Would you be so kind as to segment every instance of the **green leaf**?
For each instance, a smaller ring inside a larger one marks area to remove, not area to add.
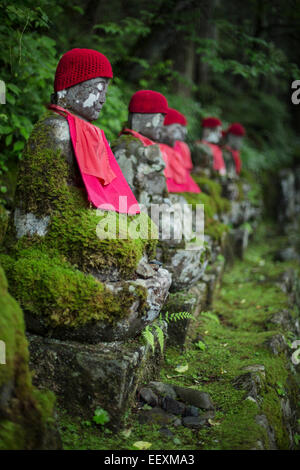
[[[101,408],[97,408],[95,411],[93,418],[93,421],[97,424],[103,425],[110,421],[110,419],[109,415],[106,410],[105,410]]]

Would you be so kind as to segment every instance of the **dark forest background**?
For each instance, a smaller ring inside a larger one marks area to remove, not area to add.
[[[274,1],[250,0],[246,1],[228,0],[97,0],[41,0],[37,2],[32,0],[2,0],[0,6],[1,78],[7,85],[7,105],[0,105],[0,197],[8,201],[15,176],[15,167],[34,124],[44,111],[53,90],[53,81],[57,62],[62,54],[73,47],[94,48],[107,55],[113,66],[114,78],[110,87],[107,100],[98,124],[103,128],[109,140],[115,139],[127,117],[127,106],[132,93],[140,89],[154,89],[165,94],[170,105],[185,113],[189,122],[189,139],[191,143],[201,136],[201,117],[212,114],[220,117],[225,126],[234,121],[240,121],[247,129],[247,137],[243,152],[244,167],[257,171],[276,171],[283,166],[290,166],[300,161],[300,142],[298,130],[300,125],[300,107],[291,103],[292,81],[300,78],[300,2],[296,0]]]

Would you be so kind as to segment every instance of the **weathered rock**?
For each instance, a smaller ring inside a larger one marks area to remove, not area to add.
[[[283,330],[287,331],[291,331],[298,335],[299,331],[299,326],[297,321],[298,320],[293,318],[289,310],[286,309],[273,315],[270,321],[273,324],[281,327]]]
[[[171,437],[170,438],[174,436],[174,435],[171,430],[165,427],[161,427],[163,428],[159,429],[159,432],[165,436],[167,437]]]
[[[158,371],[161,357],[159,348],[155,349],[157,354],[153,355],[148,346],[133,342],[125,343],[119,342],[91,344],[84,344],[71,341],[63,341],[29,334],[30,358],[31,367],[34,371],[34,381],[39,387],[48,388],[55,392],[60,403],[70,414],[84,416],[88,419],[92,417],[96,408],[100,407],[106,410],[110,416],[109,426],[117,430],[122,423],[123,415],[134,398],[138,384],[154,377]]]
[[[149,410],[142,410],[139,415],[139,422],[142,424],[157,424],[166,425],[171,424],[174,422],[175,416],[169,414],[165,411],[158,407],[156,407]]]
[[[187,416],[183,418],[182,423],[184,426],[189,428],[196,429],[200,429],[206,424],[206,420],[201,417],[199,417]]]
[[[170,397],[174,399],[176,399],[177,396],[175,391],[172,385],[166,383],[154,381],[150,381],[152,382],[149,382],[148,386],[161,397],[169,396]]]
[[[266,347],[275,355],[277,355],[287,350],[288,347],[285,338],[282,334],[276,334],[266,341]]]
[[[158,398],[156,394],[148,387],[144,387],[139,390],[139,396],[143,401],[149,405],[154,407],[158,405]]]
[[[269,439],[269,446],[268,446],[270,450],[276,450],[277,448],[275,434],[274,430],[270,425],[267,418],[264,414],[260,415],[257,415],[255,419],[257,424],[258,424],[263,427],[266,431]]]
[[[169,413],[176,415],[183,415],[185,412],[185,405],[182,403],[172,398],[172,397],[167,396],[162,399],[162,408]]]
[[[247,397],[251,397],[255,400],[257,401],[259,397],[259,394],[263,386],[262,379],[259,373],[251,372],[247,372],[249,373],[243,374],[235,378],[232,383],[235,388],[237,389],[241,389],[246,391],[245,398]]]
[[[197,407],[193,406],[186,406],[184,413],[185,418],[186,417],[190,416],[194,417],[198,417],[199,415],[199,409]],[[203,415],[200,416],[203,418]]]
[[[174,389],[176,393],[177,397],[187,404],[206,410],[214,410],[214,406],[208,393],[189,388],[186,388],[174,385]]]

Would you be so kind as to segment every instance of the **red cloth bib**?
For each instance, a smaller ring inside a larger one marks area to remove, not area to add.
[[[183,142],[177,141],[175,147],[173,148],[165,144],[158,144],[160,148],[166,167],[164,171],[168,192],[190,192],[199,193],[201,190],[189,174],[189,170],[193,167],[188,146]],[[127,128],[120,133],[123,134],[129,134],[135,137],[142,142],[144,146],[154,145],[157,143],[135,131]]]
[[[239,150],[235,150],[228,145],[227,144],[225,148],[231,153],[234,160],[235,164],[236,173],[238,174],[241,172],[242,164],[241,158],[240,156],[240,152]]]
[[[48,108],[66,118],[69,126],[70,134],[74,152],[88,196],[88,200],[96,207],[105,210],[110,210],[131,215],[140,213],[140,208],[110,148],[103,131],[99,129],[95,126],[72,114],[64,108],[51,104]]]
[[[224,161],[221,148],[217,145],[203,140],[199,142],[201,142],[208,146],[212,151],[213,155],[213,169],[216,171],[222,172],[222,171],[226,170],[225,162]]]

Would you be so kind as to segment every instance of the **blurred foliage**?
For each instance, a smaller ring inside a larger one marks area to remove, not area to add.
[[[34,124],[43,112],[50,98],[56,65],[63,52],[74,47],[87,47],[99,50],[108,56],[113,66],[114,76],[98,125],[102,127],[110,141],[115,139],[127,119],[127,107],[131,94],[141,88],[155,89],[165,94],[171,106],[177,108],[188,117],[189,144],[201,136],[200,119],[206,115],[219,115],[225,126],[234,121],[241,121],[247,129],[247,137],[243,151],[244,168],[260,171],[279,168],[300,160],[300,143],[296,133],[300,120],[299,111],[291,103],[291,81],[300,77],[297,52],[300,39],[300,3],[290,0],[285,2],[253,0],[246,2],[220,2],[216,0],[155,0],[151,2],[131,0],[87,0],[38,0],[2,0],[0,7],[0,39],[3,46],[0,53],[1,77],[7,88],[6,104],[0,108],[0,200],[10,184],[5,182],[5,172],[15,166]]]

